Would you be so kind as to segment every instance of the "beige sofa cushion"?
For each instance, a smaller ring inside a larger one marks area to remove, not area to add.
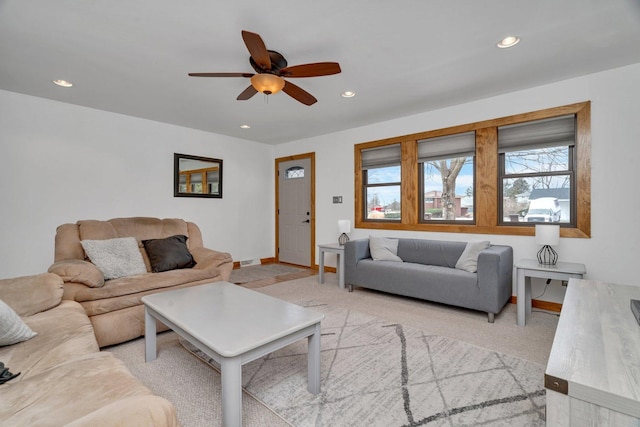
[[[22,318],[31,329],[38,334],[30,340],[9,346],[0,347],[0,359],[14,372],[23,372],[20,376],[14,379],[12,383],[19,382],[75,357],[99,351],[90,321],[80,304],[72,301],[62,301],[59,306],[32,316]]]
[[[135,399],[127,401],[129,397],[153,395],[150,391],[131,375],[121,361],[108,352],[98,352],[69,358],[63,363],[16,383],[11,382],[0,387],[0,425],[23,426],[62,426],[84,417],[109,405],[134,413],[139,412],[148,413],[149,408],[139,406],[140,402]],[[162,408],[161,417],[166,413]]]

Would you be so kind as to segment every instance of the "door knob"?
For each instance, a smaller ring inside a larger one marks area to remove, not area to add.
[[[305,223],[309,223],[311,221],[308,219],[304,221],[301,222]]]

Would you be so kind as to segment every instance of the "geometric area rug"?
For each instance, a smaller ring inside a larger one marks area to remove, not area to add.
[[[315,397],[307,391],[307,341],[301,340],[242,367],[243,388],[294,426],[398,426],[545,426],[545,411],[544,366],[446,337],[427,334],[416,328],[405,326],[349,309],[300,300],[297,304],[323,313],[321,344],[321,393]],[[215,363],[189,343],[181,339],[182,345],[216,369]]]

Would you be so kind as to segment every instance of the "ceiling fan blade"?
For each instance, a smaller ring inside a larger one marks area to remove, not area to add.
[[[257,93],[257,90],[251,85],[250,84],[237,98],[237,100],[247,100]]]
[[[255,74],[249,73],[224,73],[226,72],[218,73],[210,73],[204,72],[206,73],[188,73],[189,76],[198,77],[244,77],[249,78],[253,76]]]
[[[308,106],[312,105],[317,102],[316,98],[301,88],[294,84],[287,81],[285,81],[285,84],[282,90],[290,96],[300,102]]]
[[[258,34],[242,30],[242,37],[249,52],[254,61],[264,70],[271,70],[271,61],[269,53],[262,39]]]
[[[310,77],[323,76],[337,74],[341,72],[340,65],[336,62],[321,62],[319,63],[313,63],[293,66],[284,68],[280,70],[280,75],[284,77]]]

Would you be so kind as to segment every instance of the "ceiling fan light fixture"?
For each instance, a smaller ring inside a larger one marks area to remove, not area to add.
[[[254,88],[259,92],[269,95],[277,93],[283,89],[285,82],[283,79],[276,75],[268,73],[262,73],[260,74],[256,74],[251,77],[251,83]]]
[[[513,46],[520,42],[520,38],[516,36],[508,36],[503,39],[499,42],[497,43],[497,47],[500,48],[508,48]]]
[[[54,79],[53,82],[55,84],[62,87],[68,88],[73,86],[73,83],[70,82],[62,79]]]

